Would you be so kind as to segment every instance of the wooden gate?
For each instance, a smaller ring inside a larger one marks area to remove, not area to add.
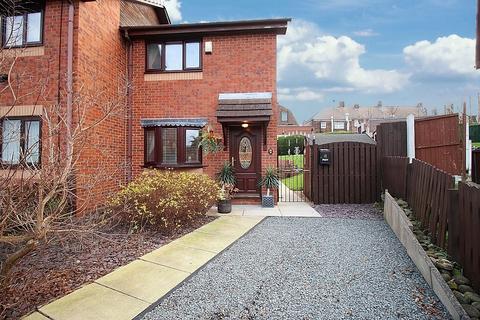
[[[355,142],[337,142],[323,145],[314,145],[308,146],[311,163],[311,182],[306,195],[309,198],[316,204],[366,203],[372,203],[378,200],[380,195],[379,178],[377,163],[376,145],[372,144]],[[330,154],[330,164],[321,164],[319,160],[319,151],[322,149],[329,150]]]

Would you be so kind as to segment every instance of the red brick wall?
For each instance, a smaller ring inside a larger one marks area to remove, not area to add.
[[[87,146],[81,150],[81,158],[78,166],[77,187],[77,195],[80,201],[84,200],[88,202],[87,209],[93,209],[91,205],[102,205],[108,195],[117,190],[120,185],[125,183],[126,126],[125,112],[126,72],[126,49],[119,30],[120,20],[120,0],[103,0],[92,2],[81,2],[77,13],[78,21],[78,26],[76,30],[75,77],[75,92],[79,99],[76,105],[87,109],[86,118],[86,125],[90,125],[108,113],[108,118],[90,134]],[[113,109],[105,113],[104,109]]]
[[[222,136],[222,127],[217,121],[215,114],[219,93],[252,92],[273,92],[273,114],[267,130],[267,150],[262,148],[262,172],[266,166],[276,166],[277,162],[276,158],[277,154],[276,144],[278,113],[276,94],[276,35],[238,35],[234,36],[213,36],[202,39],[213,42],[213,54],[203,54],[203,80],[180,80],[144,81],[145,61],[145,45],[143,41],[134,41],[134,91],[133,98],[134,102],[133,137],[133,169],[135,174],[139,174],[142,170],[144,153],[143,130],[140,125],[140,120],[144,118],[193,117],[208,117],[209,124],[218,136]],[[212,176],[216,173],[222,163],[229,159],[229,151],[204,157],[205,172]],[[273,155],[267,154],[271,147]]]
[[[1,50],[2,57],[16,57],[16,61],[9,59],[1,63],[1,73],[8,73],[10,66],[14,66],[10,77],[17,99],[15,103],[11,90],[2,91],[0,95],[0,105],[10,105],[14,103],[17,105],[31,105],[35,104],[44,105],[48,105],[53,103],[57,100],[57,96],[59,81],[57,80],[65,75],[59,69],[59,54],[61,54],[61,68],[65,68],[66,62],[64,58],[66,55],[66,28],[60,31],[59,26],[62,22],[66,26],[68,10],[67,4],[63,8],[63,18],[62,15],[62,5],[60,0],[56,1],[47,1],[45,9],[44,22],[43,55],[27,56],[21,56],[26,52],[40,49],[42,48],[24,48],[16,50]],[[7,84],[0,84],[1,91]]]
[[[114,100],[119,102],[115,114],[110,116],[101,126],[91,133],[91,137],[84,147],[80,145],[75,146],[76,150],[81,153],[80,161],[77,167],[76,186],[79,207],[89,204],[85,209],[91,210],[97,205],[102,205],[107,195],[125,181],[125,131],[124,88],[118,91],[124,84],[126,65],[125,51],[119,30],[120,4],[118,0],[103,0],[94,2],[75,2],[74,33],[74,107],[86,108],[86,125],[99,119],[102,115],[101,109]],[[44,20],[43,55],[21,57],[17,58],[11,77],[17,98],[16,105],[43,105],[46,109],[58,102],[65,111],[66,105],[67,41],[68,1],[46,1]],[[0,94],[0,107],[13,104],[13,96],[9,90]],[[91,184],[98,178],[94,178],[99,168],[102,173],[101,184]],[[5,73],[10,64],[4,64],[1,73]],[[31,50],[37,50],[42,48],[26,48],[21,54]],[[47,137],[47,127],[43,125],[43,136]],[[74,122],[79,120],[78,112],[74,112]],[[42,157],[45,162],[45,142],[43,141],[44,153]],[[11,54],[12,50],[6,50],[1,54]],[[0,84],[0,91],[6,85]],[[89,194],[94,197],[88,199]]]

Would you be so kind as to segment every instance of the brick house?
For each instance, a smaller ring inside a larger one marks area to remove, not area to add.
[[[427,115],[426,110],[420,102],[417,106],[384,106],[381,101],[375,106],[367,106],[363,107],[357,104],[352,107],[347,107],[343,101],[340,101],[338,106],[322,110],[314,115],[313,117],[304,122],[304,125],[312,127],[316,133],[344,132],[373,134],[380,123],[405,120],[408,115],[412,113],[416,117],[422,117]]]
[[[166,8],[157,0],[75,0],[70,2],[58,0],[35,0],[16,12],[14,17],[2,12],[2,55],[15,52],[18,58],[9,79],[17,89],[16,99],[8,92],[2,91],[0,99],[0,131],[4,136],[17,128],[21,133],[16,140],[1,144],[0,159],[3,165],[19,164],[21,150],[29,143],[39,141],[46,128],[42,127],[42,115],[45,109],[57,103],[70,109],[75,97],[96,95],[106,103],[118,97],[120,88],[125,88],[121,111],[113,115],[99,127],[87,145],[82,148],[75,178],[78,201],[89,199],[86,208],[91,209],[102,204],[107,196],[148,168],[200,171],[213,176],[224,161],[232,161],[236,167],[240,202],[257,202],[261,191],[256,183],[267,166],[276,166],[276,143],[278,111],[276,92],[276,35],[285,34],[289,19],[279,19],[171,25]],[[203,155],[196,145],[200,130],[211,129],[224,142],[224,150],[216,154]],[[108,173],[99,185],[88,185],[85,178],[93,172],[97,165]],[[86,112],[87,121],[95,121],[102,104],[98,99]],[[40,162],[43,156],[40,142],[34,161]],[[0,82],[9,70],[0,70]],[[26,94],[37,91],[41,82],[42,94]],[[13,42],[9,36],[13,29],[16,36]],[[0,90],[8,83],[4,80],[0,85]],[[25,127],[33,128],[26,135]],[[72,121],[76,122],[76,115],[72,114]]]

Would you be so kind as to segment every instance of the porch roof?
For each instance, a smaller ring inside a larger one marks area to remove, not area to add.
[[[144,127],[200,127],[204,127],[209,121],[205,118],[163,118],[159,119],[141,119],[141,126]]]
[[[260,92],[256,93],[220,93],[216,115],[219,122],[268,122],[273,114],[272,105],[272,94],[269,92]]]

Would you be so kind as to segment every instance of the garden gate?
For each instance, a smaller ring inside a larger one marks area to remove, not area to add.
[[[377,201],[380,195],[379,178],[377,162],[376,145],[371,143],[353,142],[337,142],[319,145],[314,144],[307,147],[308,164],[311,169],[310,173],[307,177],[309,181],[305,181],[305,193],[308,198],[316,204],[364,203],[372,203]]]
[[[282,147],[281,142],[279,139],[278,148],[277,166],[280,181],[278,190],[279,196],[279,202],[303,202],[307,200],[304,193],[304,186],[305,174],[309,174],[309,169],[305,167],[305,161],[307,160],[304,155],[304,136],[294,136],[292,140],[294,143]]]

